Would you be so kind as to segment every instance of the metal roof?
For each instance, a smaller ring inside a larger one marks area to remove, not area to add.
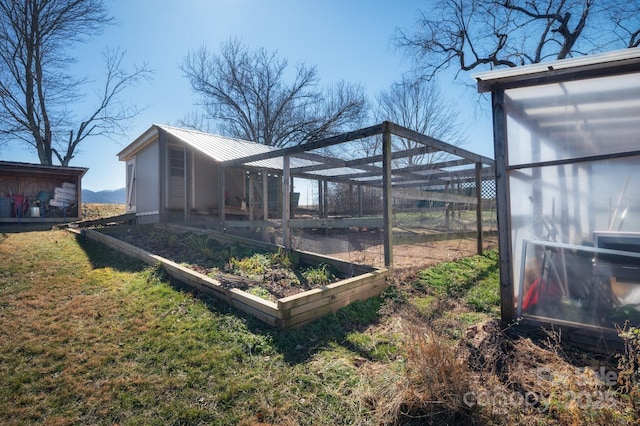
[[[249,156],[277,151],[277,148],[249,141],[207,133],[195,130],[181,128],[165,125],[154,124],[153,126],[124,149],[118,155],[121,160],[125,160],[133,156],[156,138],[159,131],[163,131],[171,137],[219,163],[232,160],[237,160]],[[243,165],[249,167],[264,168],[278,170],[283,170],[283,157],[275,157],[252,162]],[[307,166],[317,163],[292,158],[291,167]]]
[[[473,77],[477,82],[479,92],[487,92],[499,89],[516,87],[531,86],[559,80],[566,81],[573,79],[586,78],[591,76],[616,74],[640,69],[640,48],[629,48],[610,52],[554,61],[490,71],[473,75]]]

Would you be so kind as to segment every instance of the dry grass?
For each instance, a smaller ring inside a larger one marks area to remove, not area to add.
[[[91,220],[109,217],[117,216],[126,213],[126,204],[109,204],[87,203],[83,203],[82,208],[82,215],[85,220]]]

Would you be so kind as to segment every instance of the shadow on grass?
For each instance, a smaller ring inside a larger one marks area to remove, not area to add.
[[[47,231],[52,229],[58,224],[49,222],[31,222],[27,223],[6,223],[0,224],[0,235],[8,234],[13,233],[18,233],[40,231]]]
[[[371,354],[354,346],[346,340],[349,333],[363,330],[368,325],[376,324],[380,318],[381,297],[373,297],[363,301],[356,301],[334,313],[329,314],[300,328],[285,331],[274,329],[267,330],[278,350],[284,355],[286,361],[293,364],[307,361],[316,353],[326,348],[333,343],[347,347],[365,358],[372,359]]]
[[[380,296],[361,301],[356,301],[334,313],[329,314],[302,327],[289,330],[283,330],[273,327],[246,313],[242,312],[209,294],[198,291],[164,273],[163,280],[167,282],[177,291],[188,293],[204,303],[209,311],[217,315],[232,315],[242,320],[249,332],[264,336],[268,336],[273,343],[275,350],[282,354],[286,362],[290,364],[305,363],[317,353],[333,344],[337,344],[346,347],[365,358],[373,358],[369,353],[354,346],[347,341],[348,333],[362,330],[367,326],[377,323],[381,317],[380,310],[383,301]]]
[[[139,272],[145,269],[148,265],[141,261],[128,256],[97,241],[92,240],[82,235],[77,235],[76,240],[81,249],[86,253],[93,268],[96,269],[109,267],[122,272]]]

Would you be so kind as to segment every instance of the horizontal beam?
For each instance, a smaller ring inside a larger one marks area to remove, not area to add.
[[[473,204],[473,205],[477,204],[477,198],[463,195],[453,194],[441,192],[423,191],[406,188],[393,188],[392,193],[392,197],[413,200],[435,201],[460,203]]]
[[[372,218],[351,218],[329,219],[290,219],[290,227],[298,229],[304,228],[317,229],[344,228],[381,228],[383,225],[383,221],[381,217],[376,217]]]
[[[412,140],[423,144],[457,156],[468,159],[474,162],[478,162],[489,165],[494,165],[494,160],[488,157],[482,156],[456,146],[448,144],[439,140],[414,131],[398,125],[394,123],[388,122],[391,133],[397,136]]]
[[[223,167],[228,167],[241,165],[253,162],[267,159],[294,155],[300,153],[343,143],[372,136],[383,132],[383,124],[379,124],[362,129],[345,133],[335,136],[304,144],[278,149],[270,152],[252,155],[240,158],[225,161],[218,163]]]

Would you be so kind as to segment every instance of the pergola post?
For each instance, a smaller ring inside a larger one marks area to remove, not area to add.
[[[323,193],[323,183],[322,179],[317,181],[318,185],[318,208],[319,216],[320,218],[324,217],[324,211],[323,206],[324,208],[324,201],[323,203],[324,198]]]
[[[391,135],[389,128],[388,122],[385,121],[383,135],[383,206],[384,240],[384,263],[385,267],[391,267],[393,263],[393,250],[392,195],[392,178],[391,174],[392,170],[391,164],[392,158]]]
[[[262,228],[262,237],[265,242],[268,237],[266,223],[268,220],[268,210],[269,206],[268,195],[268,177],[266,169],[262,169],[263,200],[263,220],[265,224]]]
[[[323,190],[322,194],[323,200],[323,209],[324,217],[328,217],[329,216],[328,201],[328,182],[325,178],[325,180],[323,180]]]
[[[255,181],[255,173],[252,171],[250,171],[249,176],[249,189],[247,206],[249,215],[249,219],[252,223],[254,220],[254,214],[255,192],[255,187],[254,189]]]
[[[482,178],[481,173],[482,167],[482,163],[476,161],[475,166],[476,196],[477,200],[476,209],[477,235],[477,251],[478,255],[483,255],[483,229],[482,206]]]
[[[506,123],[506,113],[504,107],[504,90],[498,90],[492,93],[493,128],[495,159],[496,193],[496,200],[498,228],[508,232],[498,232],[499,267],[501,302],[501,317],[503,324],[509,324],[515,319],[514,290],[512,275],[511,234],[511,226],[509,213],[508,200],[507,150]]]
[[[218,171],[218,203],[219,231],[224,231],[225,225],[225,205],[226,201],[225,192],[226,192],[225,187],[225,168],[219,164]]]
[[[290,165],[290,156],[286,155],[283,158],[282,195],[283,193],[282,206],[282,221],[283,245],[287,248],[291,247],[290,223],[291,199],[291,188]]]

